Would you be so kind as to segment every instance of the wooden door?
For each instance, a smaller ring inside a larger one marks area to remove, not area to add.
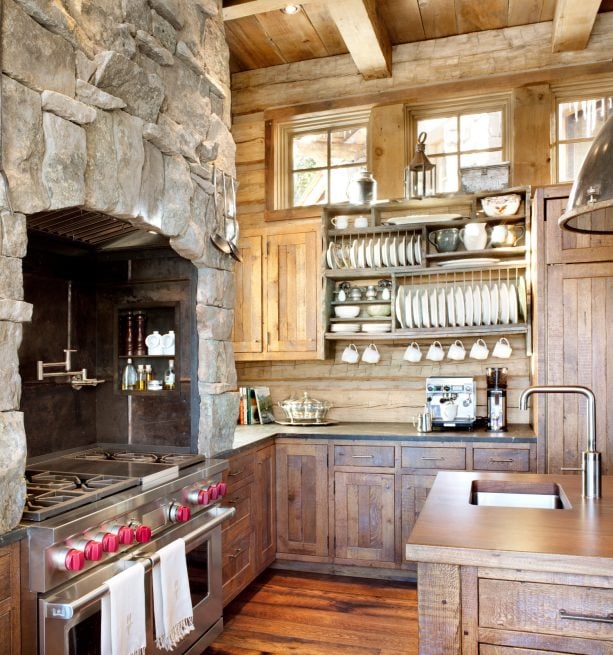
[[[270,445],[257,451],[255,467],[255,493],[254,518],[256,537],[256,568],[260,571],[274,561],[276,549],[276,520],[275,509],[276,505],[275,488],[275,456],[274,445]]]
[[[296,443],[296,444],[276,444],[277,552],[309,556],[313,558],[326,558],[329,552],[328,537],[328,480],[327,471],[328,449],[325,444],[316,444]]]
[[[401,476],[401,532],[402,562],[405,563],[404,546],[407,542],[412,530],[424,504],[435,479],[436,475],[428,475],[406,474]]]
[[[320,264],[320,240],[318,227],[310,225],[289,232],[269,235],[267,242],[266,267],[267,349],[270,359],[274,359],[276,353],[281,358],[301,359],[314,358],[320,354],[322,338],[320,300],[321,275]]]
[[[234,314],[233,342],[235,353],[261,353],[263,348],[263,329],[262,294],[263,288],[262,269],[263,263],[262,236],[242,236],[240,241],[239,250],[243,261],[235,266],[235,286],[236,294]]]
[[[21,648],[20,603],[20,543],[18,542],[0,548],[0,654],[5,655],[19,655]]]
[[[389,474],[358,472],[335,472],[335,555],[337,559],[350,560],[360,564],[375,563],[379,565],[386,564],[395,564],[395,495],[394,474]]]

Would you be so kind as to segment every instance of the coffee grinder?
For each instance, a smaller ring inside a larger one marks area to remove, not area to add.
[[[497,432],[502,431],[506,431],[506,403],[507,375],[508,369],[504,367],[502,368],[486,368],[487,390],[487,401],[488,431],[492,431]]]

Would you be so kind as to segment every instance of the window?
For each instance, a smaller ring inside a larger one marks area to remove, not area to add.
[[[613,94],[604,95],[570,99],[558,99],[556,103],[556,151],[557,172],[556,176],[557,182],[566,182],[573,181],[578,173],[582,163],[595,135],[607,119],[613,112]]]
[[[501,98],[496,104],[472,103],[462,106],[450,106],[438,108],[411,109],[409,113],[409,134],[413,140],[413,145],[409,150],[409,163],[418,137],[421,132],[427,132],[426,153],[431,162],[436,165],[437,193],[448,193],[457,192],[460,188],[460,168],[493,164],[507,161],[507,145],[508,131],[506,122],[508,113],[506,98]]]
[[[368,111],[361,110],[332,115],[327,114],[277,125],[275,146],[275,208],[299,207],[347,201],[346,191],[351,178],[357,171],[367,166],[367,131]]]

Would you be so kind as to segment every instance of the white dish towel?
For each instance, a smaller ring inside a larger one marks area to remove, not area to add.
[[[104,584],[108,587],[108,592],[101,598],[101,655],[144,655],[146,648],[144,566],[137,562],[113,577]]]
[[[193,613],[187,569],[184,539],[179,538],[158,551],[159,561],[153,568],[153,591],[156,643],[157,648],[170,651],[176,646],[181,639],[194,629],[193,620]]]

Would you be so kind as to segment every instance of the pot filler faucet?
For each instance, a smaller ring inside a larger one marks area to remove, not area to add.
[[[537,385],[526,388],[521,394],[519,400],[519,409],[526,409],[529,396],[536,393],[560,393],[564,394],[575,393],[585,396],[587,400],[587,449],[581,453],[582,468],[567,468],[561,470],[577,470],[582,472],[582,495],[586,498],[599,498],[601,494],[601,455],[596,450],[595,405],[595,396],[589,388],[583,386],[561,385]]]

